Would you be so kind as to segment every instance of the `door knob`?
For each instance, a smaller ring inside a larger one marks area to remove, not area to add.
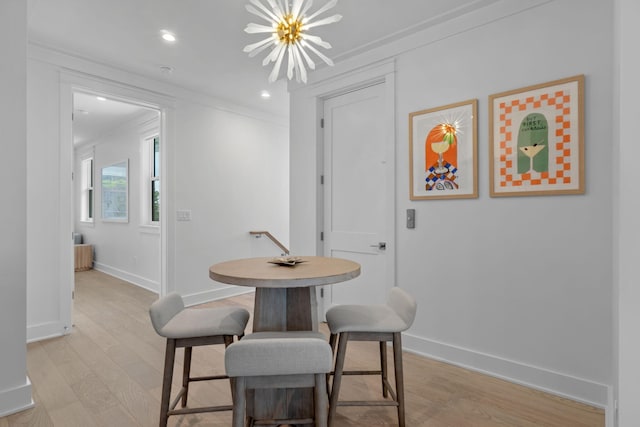
[[[386,242],[380,242],[376,245],[370,245],[370,247],[378,248],[380,250],[385,250],[386,248]]]

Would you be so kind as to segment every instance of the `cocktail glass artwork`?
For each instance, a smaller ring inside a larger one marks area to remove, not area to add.
[[[438,165],[434,172],[437,174],[446,174],[449,170],[444,164],[443,153],[449,150],[450,146],[456,141],[456,135],[458,128],[458,123],[456,122],[451,123],[447,122],[439,125],[438,131],[443,136],[441,141],[436,140],[431,143],[431,150],[438,154]]]
[[[533,170],[533,160],[536,155],[541,151],[543,150],[546,145],[542,144],[534,144],[532,145],[519,147],[522,153],[529,157],[530,161],[530,166],[528,172],[529,172]]]
[[[444,164],[443,157],[443,153],[447,151],[450,146],[450,142],[444,141],[437,141],[431,143],[431,148],[438,156],[438,165],[435,169],[435,174],[444,174],[448,172],[448,168]]]

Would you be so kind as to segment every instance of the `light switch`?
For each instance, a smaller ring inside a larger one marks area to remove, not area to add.
[[[406,226],[409,230],[415,228],[415,209],[407,209],[406,211],[406,215],[407,219]]]
[[[177,221],[191,221],[191,211],[189,210],[177,210],[176,213],[176,217]]]

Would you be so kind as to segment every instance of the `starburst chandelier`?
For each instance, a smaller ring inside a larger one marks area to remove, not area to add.
[[[331,45],[317,36],[310,35],[307,31],[312,28],[337,22],[341,20],[342,16],[338,14],[314,21],[314,19],[337,4],[337,0],[332,0],[326,3],[314,13],[306,15],[314,0],[292,0],[290,5],[288,0],[266,0],[270,8],[264,5],[258,0],[250,0],[250,4],[246,5],[246,9],[251,13],[267,21],[270,25],[264,25],[249,23],[244,31],[250,34],[261,33],[270,33],[269,37],[247,46],[243,49],[252,57],[271,47],[270,53],[263,59],[263,66],[267,66],[271,61],[275,63],[269,77],[269,82],[275,82],[279,75],[282,63],[286,53],[288,60],[286,71],[287,76],[290,81],[295,73],[297,81],[307,82],[307,67],[313,71],[316,65],[307,51],[314,53],[328,65],[333,66],[333,61],[316,48],[330,49]]]

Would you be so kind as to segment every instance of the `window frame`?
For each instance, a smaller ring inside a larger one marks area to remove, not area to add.
[[[160,185],[161,181],[160,148],[160,137],[158,133],[152,137],[148,139],[149,146],[149,160],[150,164],[149,169],[149,191],[147,194],[151,199],[149,219],[150,219],[150,224],[158,226],[160,225]],[[158,199],[156,207],[154,202],[155,190],[155,184],[158,183],[157,194]],[[155,219],[155,215],[157,215],[157,219]]]
[[[153,195],[154,183],[161,184],[161,148],[160,131],[156,128],[141,135],[141,162],[141,178],[140,180],[141,184],[140,211],[141,215],[140,222],[141,230],[154,233],[159,233],[161,217],[154,221],[153,218]],[[158,166],[156,171],[155,157],[156,153],[154,149],[156,139],[158,142]],[[157,210],[157,214],[160,215],[160,202],[158,202]]]
[[[96,194],[95,187],[95,157],[93,151],[81,157],[80,162],[80,222],[87,224],[94,224],[95,220],[95,198]],[[87,170],[87,164],[89,165]]]

